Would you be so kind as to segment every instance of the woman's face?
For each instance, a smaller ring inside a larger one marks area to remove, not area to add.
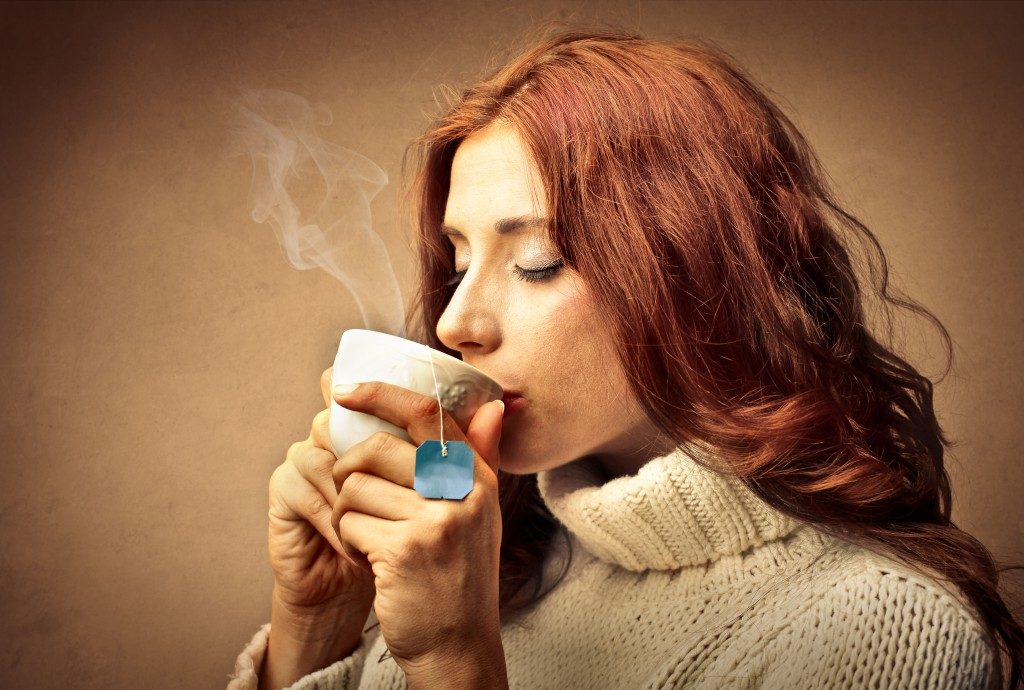
[[[500,446],[501,470],[514,474],[527,474],[549,469],[589,455],[596,456],[610,477],[634,473],[646,460],[669,449],[633,398],[617,361],[606,325],[581,277],[562,263],[560,254],[541,223],[525,220],[545,217],[547,210],[538,171],[517,133],[507,125],[495,124],[465,139],[455,152],[443,225],[454,250],[456,272],[465,272],[437,325],[437,335],[446,346],[461,353],[462,359],[525,398],[525,407],[504,419]]]

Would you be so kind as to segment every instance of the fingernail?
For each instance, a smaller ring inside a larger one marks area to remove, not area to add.
[[[500,406],[501,412],[503,415],[505,408],[505,404],[503,400],[499,399],[496,401],[498,402]]]
[[[338,396],[345,395],[355,390],[359,384],[357,383],[341,383],[333,386],[333,393]]]

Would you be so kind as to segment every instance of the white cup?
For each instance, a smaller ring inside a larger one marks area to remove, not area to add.
[[[439,394],[441,404],[464,432],[478,408],[487,402],[502,398],[503,391],[500,385],[477,369],[456,358],[417,342],[386,333],[362,329],[349,329],[342,333],[334,365],[331,385],[380,381],[396,385],[433,397]],[[412,443],[405,429],[380,419],[373,415],[344,408],[332,399],[330,417],[330,435],[335,454],[338,458],[354,445],[382,430]],[[438,419],[437,432],[439,439],[440,423]],[[431,367],[431,355],[433,360],[433,374]],[[436,374],[437,394],[434,380]]]

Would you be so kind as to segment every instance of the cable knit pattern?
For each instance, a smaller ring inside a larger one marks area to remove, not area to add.
[[[574,551],[567,575],[521,622],[503,626],[502,637],[511,688],[702,688],[982,688],[992,672],[994,659],[964,599],[950,587],[898,561],[855,546],[785,516],[764,503],[739,480],[704,469],[693,460],[698,449],[688,445],[647,463],[636,474],[604,481],[599,467],[587,459],[538,473],[538,487],[545,503],[570,534]],[[292,690],[407,688],[404,675],[392,658],[377,661],[386,647],[380,635],[367,632],[355,653],[294,683]],[[270,624],[262,626],[237,659],[228,690],[255,690]],[[555,547],[543,565],[546,579],[560,572],[566,554]]]
[[[649,569],[668,570],[707,563],[723,556],[736,554],[788,534],[800,524],[770,508],[737,479],[711,473],[692,461],[680,462],[680,453],[650,460],[637,474],[617,478],[602,484],[599,468],[594,463],[578,462],[552,472],[538,474],[539,489],[550,510],[580,541],[587,550],[604,560],[637,572]]]

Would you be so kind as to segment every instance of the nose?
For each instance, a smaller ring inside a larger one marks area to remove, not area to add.
[[[463,278],[438,320],[435,331],[439,340],[447,347],[465,354],[469,352],[477,354],[495,349],[500,341],[500,325],[497,316],[499,305],[489,298],[480,287],[479,282],[468,273]]]

